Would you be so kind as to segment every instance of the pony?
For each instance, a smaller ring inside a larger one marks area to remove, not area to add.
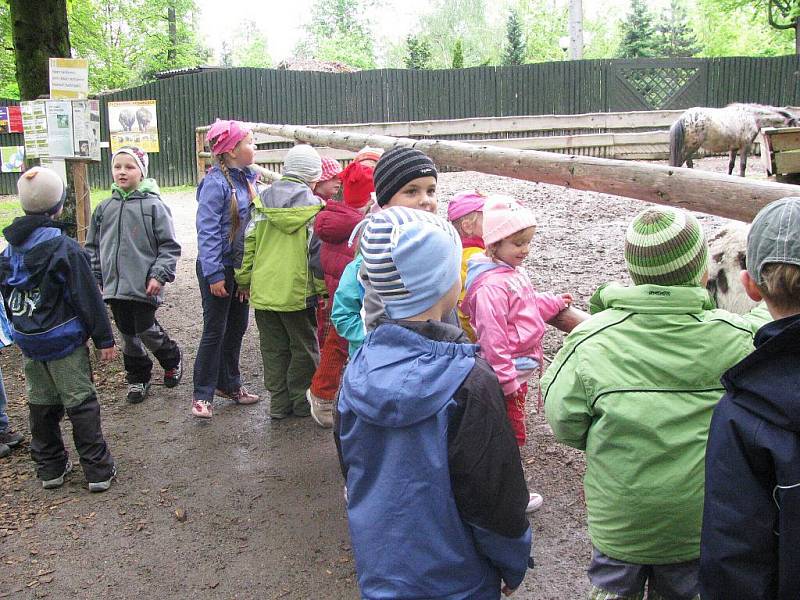
[[[748,297],[740,280],[740,271],[746,269],[746,253],[748,225],[737,222],[730,222],[717,233],[709,242],[709,263],[707,288],[711,297],[719,308],[739,314],[745,314],[754,308],[758,304]]]
[[[734,103],[720,109],[700,107],[689,108],[670,128],[670,166],[679,167],[686,163],[688,168],[693,168],[692,156],[701,147],[710,152],[717,153],[729,152],[728,175],[733,173],[737,152],[740,157],[740,177],[745,176],[748,155],[751,151],[752,145],[761,128],[767,126],[773,127],[794,126],[798,123],[797,116],[784,108],[755,104]]]

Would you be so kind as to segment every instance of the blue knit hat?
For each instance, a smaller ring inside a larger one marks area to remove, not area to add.
[[[369,282],[384,302],[386,313],[390,318],[401,319],[421,314],[436,304],[459,280],[461,259],[461,242],[455,229],[443,219],[428,212],[402,207],[391,207],[374,214],[366,225],[361,240],[361,251]]]

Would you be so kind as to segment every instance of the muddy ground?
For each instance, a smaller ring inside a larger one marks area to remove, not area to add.
[[[246,408],[217,399],[213,421],[203,423],[190,416],[192,363],[203,324],[195,271],[194,193],[167,195],[184,250],[176,283],[169,286],[159,320],[184,349],[186,376],[177,389],[154,386],[146,402],[128,406],[121,360],[95,368],[105,432],[119,469],[119,477],[108,493],[89,495],[79,468],[61,489],[46,491],[36,482],[26,443],[0,462],[0,598],[132,598],[142,593],[150,598],[341,599],[358,598],[337,461],[331,431],[318,428],[309,418],[270,422],[268,400]],[[455,191],[470,187],[515,195],[536,211],[540,223],[528,267],[538,289],[573,293],[582,309],[596,286],[609,280],[626,280],[622,250],[625,225],[643,206],[642,202],[474,173],[449,173],[440,177],[440,209]],[[584,597],[587,587],[584,571],[590,555],[581,480],[584,465],[581,453],[557,444],[536,407],[535,390],[528,398],[530,437],[522,455],[530,487],[545,496],[545,506],[533,516],[536,565],[514,597],[522,599],[568,599]],[[18,351],[12,348],[0,354],[13,426],[28,435],[23,379]],[[264,395],[255,324],[252,320],[242,349],[242,373],[252,390]],[[545,339],[545,354],[552,358],[560,346],[562,335],[550,330]],[[709,233],[724,223],[723,219],[699,215]],[[722,170],[723,159],[700,160],[700,168]]]

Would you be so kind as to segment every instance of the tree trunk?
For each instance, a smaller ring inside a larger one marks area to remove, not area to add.
[[[175,7],[168,7],[168,14],[169,42],[170,45],[167,54],[167,60],[170,68],[175,68],[175,65],[177,57],[177,37],[176,14]]]
[[[9,0],[16,65],[16,74],[21,100],[30,100],[49,93],[49,57],[70,57],[70,45],[66,4],[66,0]]]
[[[794,24],[795,34],[795,45],[796,55],[800,56],[800,17],[795,20]]]

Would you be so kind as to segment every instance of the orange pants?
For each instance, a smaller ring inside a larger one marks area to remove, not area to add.
[[[313,376],[310,388],[311,393],[323,400],[330,401],[335,400],[341,380],[342,374],[348,359],[348,341],[340,337],[334,328],[330,326],[321,353],[319,366]]]
[[[518,446],[522,446],[526,443],[525,406],[526,396],[528,391],[528,387],[527,383],[523,383],[517,391],[513,394],[506,396],[506,409],[509,420],[517,441]]]

